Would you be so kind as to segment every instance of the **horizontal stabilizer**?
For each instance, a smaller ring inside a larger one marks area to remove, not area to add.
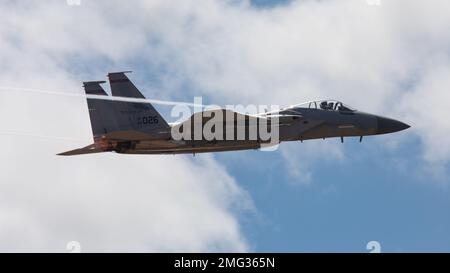
[[[95,144],[92,144],[85,147],[57,154],[57,155],[66,156],[76,155],[87,154],[104,152],[104,151],[96,147]]]

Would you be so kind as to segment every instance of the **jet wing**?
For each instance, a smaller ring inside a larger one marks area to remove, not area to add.
[[[200,124],[205,125],[209,121],[215,117],[217,122],[222,122],[225,127],[241,126],[245,126],[261,124],[260,122],[267,122],[268,125],[272,124],[276,126],[279,125],[288,125],[295,120],[304,118],[301,114],[271,114],[267,115],[261,114],[254,115],[244,114],[230,110],[226,109],[215,109],[201,112],[194,113],[191,117],[184,121],[173,126],[178,127],[189,127],[195,124]]]
[[[61,153],[60,153],[56,155],[67,156],[76,155],[87,154],[104,152],[104,151],[96,147],[95,144],[92,144],[85,147],[68,151]]]
[[[216,109],[212,110],[209,110],[201,112],[195,113],[187,120],[182,123],[189,123],[193,122],[195,123],[199,121],[203,124],[205,123],[213,117],[221,116],[223,120],[227,123],[233,121],[229,119],[232,117],[234,121],[248,120],[267,119],[265,118],[259,117],[246,114],[239,113],[231,110],[225,109]]]
[[[298,120],[303,119],[303,116],[300,114],[276,114],[272,114],[267,116],[263,118],[265,118],[273,122],[275,121],[275,124],[284,125],[289,125],[293,123],[294,121]],[[263,117],[258,117],[261,118]]]
[[[210,110],[199,112],[193,114],[187,119],[183,121],[178,123],[174,123],[173,126],[177,128],[182,127],[184,128],[193,126],[195,124],[199,124],[204,125],[210,120],[214,118],[218,123],[222,122],[226,126],[230,126],[234,125],[240,121],[245,120],[253,119],[257,120],[259,117],[246,115],[229,110],[225,109],[213,109],[215,110]]]

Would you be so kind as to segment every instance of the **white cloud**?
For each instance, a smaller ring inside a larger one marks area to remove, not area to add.
[[[404,94],[402,97],[400,110],[407,119],[411,121],[415,129],[426,145],[423,152],[426,160],[431,164],[438,164],[449,160],[450,152],[450,143],[448,136],[450,132],[449,109],[450,94],[447,90],[450,86],[450,69],[448,57],[444,56],[443,58],[432,63],[432,68],[426,69],[424,73],[413,88]]]
[[[138,45],[141,32],[135,32],[134,26],[122,26],[112,22],[113,17],[103,16],[100,9],[69,10],[77,7],[68,7],[60,3],[26,1],[19,3],[3,3],[0,12],[4,22],[0,32],[0,66],[2,70],[0,77],[0,108],[1,138],[4,147],[0,156],[0,251],[66,251],[68,241],[79,241],[84,251],[246,251],[249,247],[240,229],[237,212],[253,210],[251,199],[246,193],[213,157],[204,155],[191,159],[187,156],[125,156],[109,154],[67,158],[55,156],[59,152],[88,144],[92,141],[86,104],[83,98],[14,91],[4,92],[10,87],[24,87],[65,92],[81,93],[81,78],[93,79],[101,69],[102,79],[107,71],[104,65],[96,65],[95,61],[120,62],[127,58],[127,54],[134,54],[133,42]],[[79,65],[82,73],[72,68]]]
[[[306,141],[302,144],[296,143],[292,143],[286,144],[280,148],[283,157],[286,163],[287,174],[292,178],[288,180],[291,185],[310,185],[314,179],[314,174],[311,169],[314,165],[332,161],[339,164],[344,158],[344,153],[342,145],[338,145],[337,141],[331,141],[329,140],[323,141],[317,140],[319,141]]]
[[[414,128],[409,131],[419,135],[425,151],[423,159],[431,164],[448,166],[450,154],[446,147],[450,145],[448,122],[446,117],[450,115],[450,100],[445,99],[449,85],[444,73],[450,66],[450,2],[441,0],[427,1],[394,0],[381,2],[380,6],[367,5],[366,1],[360,0],[340,1],[331,0],[327,1],[297,1],[271,9],[254,9],[245,1],[232,4],[222,1],[186,1],[180,6],[165,1],[156,5],[144,5],[145,16],[149,16],[146,33],[159,42],[150,47],[158,54],[157,62],[164,65],[168,71],[178,76],[169,79],[189,84],[219,101],[242,103],[277,103],[285,105],[321,97],[339,99],[361,110],[393,117],[410,123]],[[427,112],[407,109],[409,104],[414,103],[411,109],[422,106],[422,101],[428,103]],[[174,85],[172,81],[168,88],[179,88],[182,84]],[[147,54],[148,62],[152,62],[152,54]],[[438,120],[430,127],[430,120]]]
[[[423,1],[398,0],[382,1],[380,6],[368,5],[366,0],[335,1],[297,1],[269,9],[256,9],[251,7],[248,1],[189,1],[175,2],[167,1],[133,1],[126,5],[119,1],[84,1],[81,7],[32,3],[33,9],[23,9],[12,17],[15,23],[5,24],[5,28],[12,26],[20,31],[6,32],[26,48],[19,53],[28,54],[27,59],[45,58],[31,63],[34,71],[42,68],[38,64],[58,53],[65,57],[57,60],[64,68],[77,63],[73,58],[79,58],[82,64],[90,59],[99,60],[103,57],[111,61],[112,70],[130,58],[139,58],[155,71],[139,71],[138,75],[156,75],[163,83],[163,95],[184,93],[186,84],[196,90],[195,95],[205,94],[213,98],[215,103],[278,103],[284,105],[322,97],[338,98],[359,109],[404,119],[420,129],[421,125],[414,122],[421,118],[399,110],[402,95],[429,76],[438,73],[441,67],[449,67],[450,33],[450,2],[443,0]],[[104,76],[103,67],[91,67],[81,75],[87,77]],[[437,143],[422,137],[425,150],[438,150]],[[442,135],[441,129],[427,128],[428,131],[416,130],[419,135],[434,134]],[[448,152],[446,156],[428,154],[425,159],[435,158],[447,162],[450,158]],[[425,94],[431,100],[439,100],[446,92]],[[52,48],[50,52],[41,50],[32,50],[35,46]],[[442,114],[432,110],[429,114],[437,119]],[[450,109],[450,102],[442,100],[445,105],[440,109]],[[34,43],[29,43],[22,37],[32,38]],[[13,61],[17,56],[9,54],[9,60]],[[20,70],[13,75],[27,73]],[[53,72],[58,73],[59,65]]]
[[[73,240],[79,241],[84,251],[204,251],[208,250],[223,251],[244,251],[249,248],[241,232],[235,212],[252,210],[250,198],[212,157],[204,155],[191,160],[188,156],[129,156],[110,154],[73,157],[57,157],[56,153],[89,143],[90,130],[86,113],[84,99],[76,97],[59,97],[37,94],[15,94],[7,93],[0,96],[2,102],[8,102],[1,107],[1,123],[13,131],[31,131],[40,135],[80,137],[80,141],[72,141],[37,138],[32,136],[1,135],[4,146],[0,158],[2,169],[0,176],[0,251],[66,251],[65,244]]]

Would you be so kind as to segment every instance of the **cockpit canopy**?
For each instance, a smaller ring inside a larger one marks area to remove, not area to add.
[[[355,109],[347,105],[346,105],[339,101],[333,100],[323,100],[319,101],[313,101],[301,104],[296,106],[302,108],[318,109],[330,111],[343,111],[352,112],[356,111]]]

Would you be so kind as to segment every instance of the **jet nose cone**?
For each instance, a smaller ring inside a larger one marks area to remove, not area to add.
[[[410,126],[402,122],[392,119],[381,117],[377,117],[377,126],[378,124],[377,130],[377,134],[383,134],[396,132],[410,128]]]

